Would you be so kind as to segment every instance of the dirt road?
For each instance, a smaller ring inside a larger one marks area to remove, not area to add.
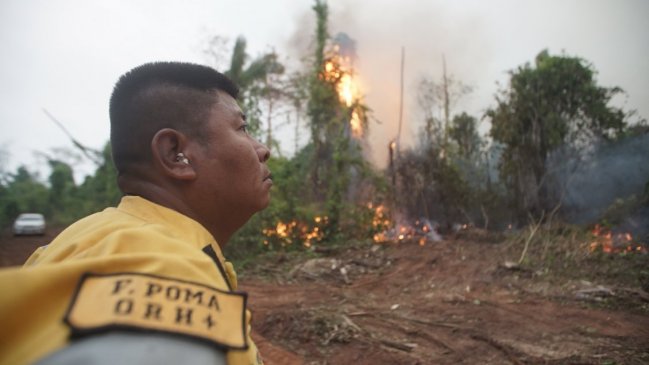
[[[262,263],[240,273],[241,289],[248,291],[256,340],[268,365],[310,364],[581,364],[649,364],[649,323],[647,294],[636,288],[624,288],[579,280],[549,280],[540,273],[503,267],[509,254],[503,245],[456,239],[419,246],[415,243],[378,245],[360,244],[338,249],[326,255],[308,259],[287,254],[267,256]],[[0,240],[0,263],[4,266],[20,263],[37,247],[48,242],[55,232],[42,237],[14,237],[4,234]],[[628,301],[634,305],[605,309],[606,296],[614,296],[618,303]]]
[[[48,229],[45,235],[41,235],[13,236],[10,229],[6,229],[0,232],[0,267],[4,267],[16,265],[22,265],[24,262],[31,254],[35,250],[39,247],[47,244],[57,236],[61,229]]]

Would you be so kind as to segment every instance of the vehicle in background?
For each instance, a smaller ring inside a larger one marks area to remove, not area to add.
[[[16,235],[29,235],[27,234],[44,235],[46,226],[45,220],[43,215],[39,213],[23,213],[18,216],[14,223],[13,228],[13,234]]]

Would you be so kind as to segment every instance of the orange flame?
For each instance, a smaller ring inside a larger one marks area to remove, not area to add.
[[[617,253],[633,253],[631,252],[643,253],[647,252],[647,248],[639,244],[634,244],[632,235],[629,233],[621,233],[613,235],[611,231],[597,224],[596,224],[591,233],[595,236],[595,240],[589,243],[589,251],[594,252],[598,250],[608,254]]]
[[[373,221],[373,228],[381,231],[373,235],[373,241],[378,244],[392,242],[396,243],[405,242],[416,242],[422,247],[427,243],[441,239],[438,233],[433,230],[435,229],[426,222],[416,221],[414,225],[408,224],[394,224],[388,217],[389,213],[387,209],[384,205],[379,205],[375,209],[371,203],[367,207],[374,212]]]
[[[384,243],[417,242],[421,247],[430,242],[438,241],[442,238],[427,221],[417,221],[413,224],[394,224],[389,216],[389,212],[386,206],[381,204],[375,206],[372,202],[365,205],[372,215],[371,226],[374,233],[371,237],[374,243],[380,244]],[[315,216],[312,222],[303,222],[295,220],[288,222],[279,221],[272,227],[261,230],[266,238],[263,242],[264,245],[278,244],[284,247],[296,242],[301,243],[303,247],[308,248],[323,240],[324,235],[323,227],[328,223],[328,217]]]
[[[311,247],[314,243],[322,240],[324,234],[319,224],[327,222],[328,218],[316,216],[313,221],[313,225],[293,220],[293,221],[287,223],[280,221],[277,223],[275,227],[262,230],[262,232],[268,239],[264,240],[264,245],[270,245],[270,239],[284,247],[292,244],[294,240],[301,242],[303,246],[307,248]]]
[[[323,76],[325,80],[335,83],[337,92],[340,102],[344,104],[347,108],[352,108],[351,115],[349,123],[352,136],[355,138],[361,138],[363,135],[363,128],[361,116],[356,108],[353,107],[355,101],[359,99],[359,90],[351,68],[351,60],[347,57],[340,56],[338,46],[333,48],[334,55],[328,60],[325,63]]]
[[[348,107],[352,105],[354,97],[354,86],[352,76],[348,73],[344,73],[340,79],[338,86],[338,93],[340,98]]]

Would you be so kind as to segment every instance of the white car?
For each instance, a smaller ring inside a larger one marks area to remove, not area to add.
[[[13,231],[14,235],[20,235],[33,234],[44,235],[46,226],[45,220],[43,215],[38,213],[23,213],[18,216],[14,223],[13,227]]]

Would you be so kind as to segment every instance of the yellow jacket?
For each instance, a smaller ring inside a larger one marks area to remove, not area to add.
[[[71,339],[111,329],[173,333],[227,350],[228,365],[261,364],[257,350],[250,337],[250,313],[246,308],[246,293],[237,292],[236,275],[230,263],[226,262],[217,243],[205,228],[195,221],[175,211],[158,205],[139,197],[126,196],[118,206],[87,217],[71,225],[50,244],[36,250],[23,267],[0,270],[0,364],[29,364],[65,347]]]

